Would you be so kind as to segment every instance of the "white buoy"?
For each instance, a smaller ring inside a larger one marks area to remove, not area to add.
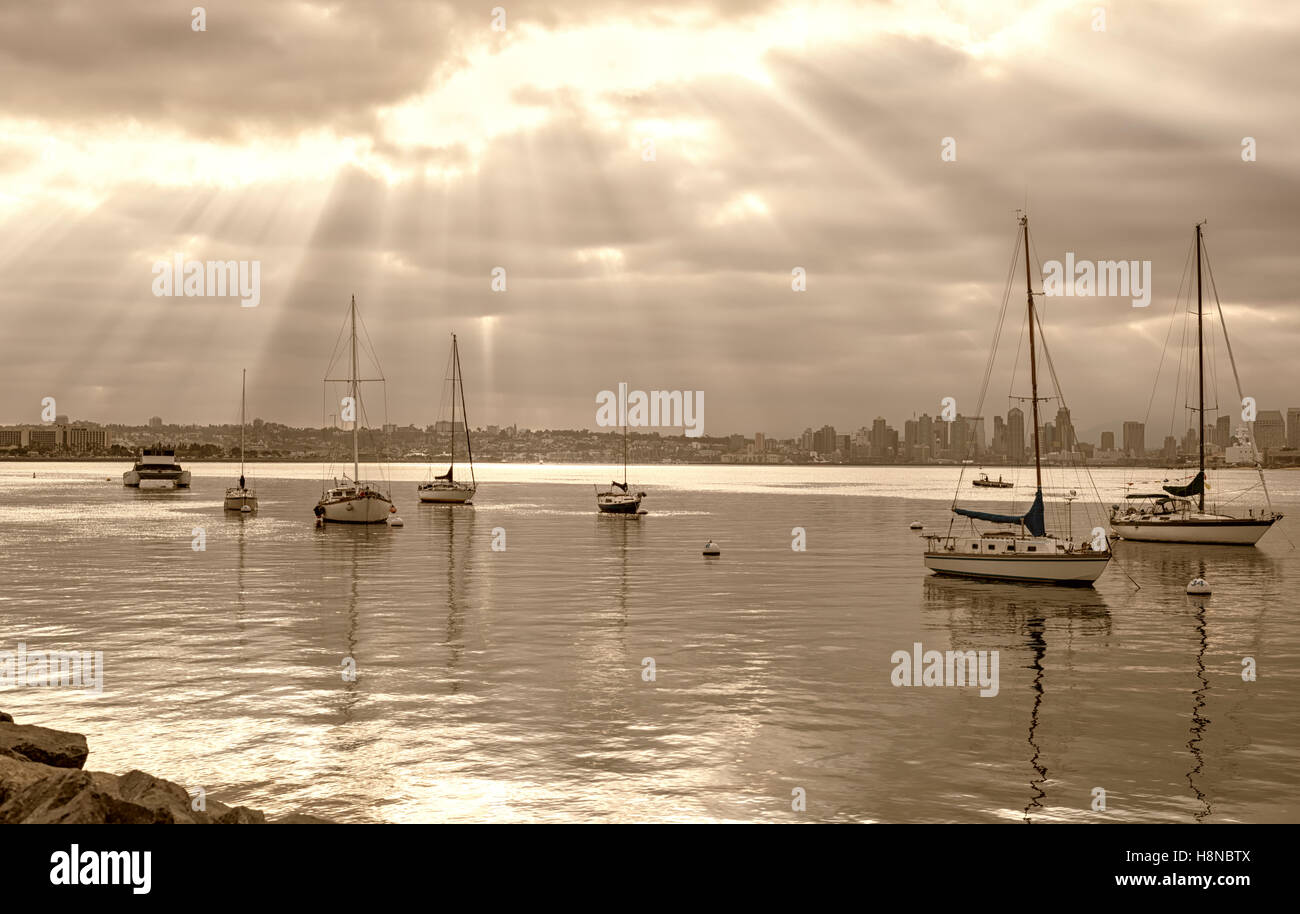
[[[923,525],[920,521],[915,521],[911,523],[909,528],[915,530],[923,529]]]
[[[1190,595],[1210,595],[1212,591],[1209,584],[1202,578],[1198,577],[1189,582],[1186,589],[1186,593]]]
[[[720,548],[711,540],[705,544],[703,551],[703,555],[707,557],[715,557],[720,556]]]
[[[404,526],[404,522],[400,516],[392,515],[388,519],[388,525],[395,527],[399,527]]]

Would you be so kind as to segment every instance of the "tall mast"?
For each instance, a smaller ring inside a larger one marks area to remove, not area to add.
[[[1197,283],[1198,399],[1198,442],[1199,472],[1204,475],[1205,465],[1204,424],[1204,374],[1203,339],[1202,266],[1201,225],[1199,222],[1196,226]],[[1200,512],[1204,512],[1204,482],[1202,481],[1198,502]]]
[[[246,380],[246,369],[243,369],[241,384],[241,468],[240,477],[242,481],[244,477],[244,468],[245,460],[244,456],[245,444],[245,402]]]
[[[625,422],[623,429],[623,453],[624,475],[624,489],[626,492],[627,486],[627,461],[628,457],[627,442],[627,426]]]
[[[456,388],[457,346],[457,342],[455,334],[453,332],[453,362],[452,367],[453,371],[452,382],[452,398],[451,428],[450,432],[451,440],[451,466],[454,471],[455,455]]]
[[[353,431],[352,429],[354,466],[353,484],[357,484],[359,480],[358,437],[359,418],[358,385],[356,318],[355,295],[353,295],[351,301],[350,315],[351,323],[351,371],[350,376],[352,401],[354,410]]]
[[[1034,449],[1037,489],[1042,490],[1039,426],[1038,394],[1036,367],[1035,324],[1035,310],[1031,280],[1030,255],[1027,214],[1021,217],[1025,252],[1025,267],[1029,331],[1029,347],[1031,366],[1031,387],[1034,439]]]

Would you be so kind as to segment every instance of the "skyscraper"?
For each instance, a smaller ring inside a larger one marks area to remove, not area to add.
[[[878,417],[873,420],[871,439],[871,455],[874,457],[883,457],[888,446],[887,435],[887,421],[882,417]]]
[[[1286,430],[1282,414],[1279,410],[1260,410],[1257,414],[1254,427],[1255,433],[1256,447],[1262,451],[1279,449],[1286,446],[1287,437]]]
[[[1026,459],[1024,412],[1019,407],[1013,407],[1008,410],[1007,419],[1007,457],[1014,463],[1023,463]]]
[[[1115,447],[1115,439],[1113,431],[1105,431],[1101,433],[1100,444],[1101,450],[1106,451],[1113,451]]]
[[[1288,408],[1286,419],[1287,441],[1287,447],[1293,449],[1300,448],[1300,408]]]
[[[1062,405],[1058,410],[1056,418],[1056,448],[1063,452],[1072,452],[1075,448],[1076,440],[1069,409]]]
[[[1123,450],[1126,456],[1139,458],[1145,456],[1145,426],[1144,422],[1126,421],[1123,425]]]

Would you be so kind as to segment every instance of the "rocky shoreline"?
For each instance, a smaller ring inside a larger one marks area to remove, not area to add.
[[[11,716],[0,711],[0,824],[330,824],[330,820],[295,812],[269,821],[264,813],[242,806],[233,807],[207,798],[201,810],[194,810],[192,797],[182,786],[135,769],[121,776],[83,769],[90,752],[85,736],[36,726],[16,724]]]

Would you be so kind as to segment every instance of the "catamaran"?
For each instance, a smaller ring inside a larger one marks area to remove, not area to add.
[[[597,490],[597,504],[599,511],[603,513],[636,514],[645,496],[644,492],[631,493],[627,480],[628,443],[627,424],[623,428],[623,482],[612,481],[608,489]]]
[[[1188,408],[1196,417],[1198,449],[1198,472],[1186,485],[1163,485],[1162,491],[1129,493],[1125,497],[1126,505],[1114,505],[1111,512],[1111,525],[1115,534],[1126,540],[1145,542],[1164,542],[1233,545],[1254,545],[1283,515],[1273,511],[1253,431],[1247,434],[1264,501],[1262,505],[1244,505],[1235,514],[1217,505],[1206,508],[1207,475],[1206,468],[1205,417],[1206,413],[1203,266],[1203,258],[1202,222],[1195,226],[1195,252],[1197,300],[1195,313],[1197,360],[1196,370],[1197,406]],[[1241,399],[1240,381],[1227,332],[1222,308],[1215,289],[1215,303],[1223,331],[1225,345]]]
[[[1112,555],[1106,538],[1083,544],[1074,542],[1067,519],[1061,537],[1048,532],[1044,497],[1039,425],[1039,401],[1053,398],[1038,397],[1038,360],[1035,330],[1041,331],[1034,300],[1031,275],[1028,218],[1022,214],[1019,224],[1023,238],[1027,303],[1028,346],[1030,368],[1036,490],[1028,510],[1019,514],[1006,514],[956,507],[956,494],[951,510],[954,515],[971,519],[970,535],[954,535],[952,520],[947,535],[926,534],[925,566],[938,574],[1009,581],[1091,586],[1105,569]],[[988,532],[975,531],[974,520],[1000,525],[1004,528]],[[981,412],[992,364],[991,358],[976,413]],[[1003,322],[1000,317],[993,345],[995,355]],[[1003,300],[1003,319],[1010,294],[1009,285]],[[1043,357],[1050,359],[1044,342]],[[959,477],[957,493],[962,492]]]
[[[351,523],[384,523],[396,509],[387,495],[380,492],[375,485],[360,480],[358,438],[362,415],[359,386],[362,380],[359,376],[358,363],[357,311],[353,295],[350,310],[350,376],[345,379],[325,378],[326,383],[333,381],[345,381],[349,386],[352,415],[352,476],[334,480],[334,485],[323,492],[315,510],[316,516],[326,522]]]
[[[152,447],[143,448],[132,469],[123,473],[123,482],[125,486],[138,488],[189,487],[192,475],[175,462],[175,448],[156,444]]]
[[[237,486],[227,488],[224,500],[224,510],[249,513],[257,510],[258,502],[255,490],[248,487],[245,476],[246,380],[246,369],[244,369],[241,384],[241,411],[240,474]]]
[[[451,455],[450,464],[446,473],[436,477],[418,487],[419,498],[422,503],[451,504],[469,504],[476,492],[469,428],[464,398],[464,387],[459,358],[457,337],[453,333],[450,359],[451,365]],[[469,482],[459,481],[454,478],[456,455],[456,404],[458,381],[460,391],[461,417],[465,430],[466,454],[470,477]]]

